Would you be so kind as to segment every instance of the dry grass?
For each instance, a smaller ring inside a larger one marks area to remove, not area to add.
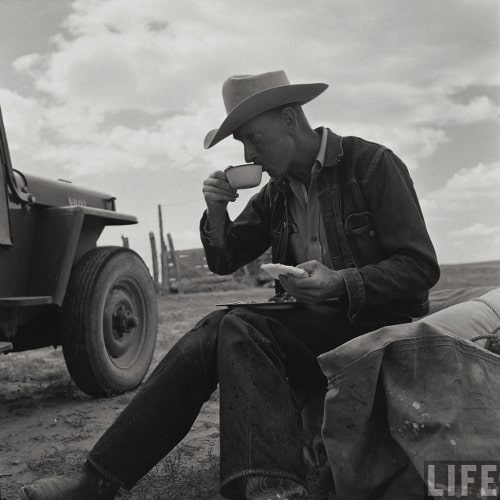
[[[463,264],[441,265],[441,276],[439,281],[434,288],[437,290],[442,289],[481,286],[500,286],[500,261],[492,261],[488,262]]]

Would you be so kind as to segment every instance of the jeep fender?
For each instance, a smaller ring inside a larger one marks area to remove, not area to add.
[[[105,226],[116,225],[130,225],[138,222],[135,216],[120,213],[108,210],[84,206],[64,206],[44,209],[40,211],[33,247],[31,262],[30,279],[28,285],[30,295],[37,296],[52,296],[54,304],[61,306],[64,300],[71,271],[74,265],[83,255],[96,246],[97,241]]]

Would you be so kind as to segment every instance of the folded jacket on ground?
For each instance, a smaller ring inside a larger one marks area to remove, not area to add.
[[[410,324],[386,327],[352,340],[336,349],[321,355],[318,359],[323,372],[328,379],[328,389],[325,401],[322,434],[339,499],[406,500],[423,498],[426,461],[454,461],[500,460],[500,356],[485,349],[485,339],[474,341],[477,336],[500,335],[500,287],[476,298],[447,307]],[[464,300],[467,295],[461,295],[456,301]]]

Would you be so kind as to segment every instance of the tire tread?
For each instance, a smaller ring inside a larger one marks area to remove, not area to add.
[[[87,315],[100,271],[110,259],[120,253],[136,253],[129,249],[114,246],[96,247],[85,254],[75,266],[70,277],[63,306],[62,323],[62,343],[64,356],[69,373],[76,384],[83,392],[95,396],[108,396],[121,392],[108,387],[104,387],[94,370],[89,353]]]

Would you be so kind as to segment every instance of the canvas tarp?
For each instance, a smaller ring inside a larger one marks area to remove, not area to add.
[[[448,307],[413,323],[383,328],[353,340],[319,357],[320,365],[329,382],[325,403],[322,433],[339,500],[401,500],[423,498],[424,486],[424,466],[426,461],[457,461],[500,460],[500,356],[485,349],[485,340],[471,341],[478,336],[498,333],[500,326],[500,287],[474,299]]]

